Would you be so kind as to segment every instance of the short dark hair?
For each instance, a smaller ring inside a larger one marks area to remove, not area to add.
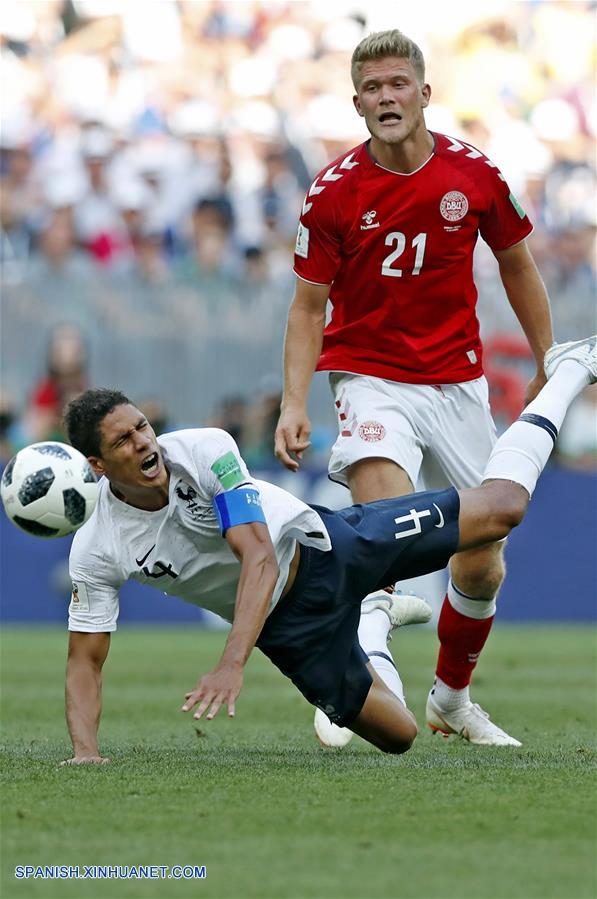
[[[68,404],[64,414],[64,420],[69,440],[72,445],[86,456],[101,456],[101,438],[100,427],[104,418],[118,406],[132,404],[128,397],[120,391],[103,388],[88,389]]]

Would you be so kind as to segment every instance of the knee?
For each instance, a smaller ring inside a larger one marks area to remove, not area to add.
[[[503,554],[503,543],[493,543],[486,546],[457,554],[452,559],[450,565],[450,574],[455,585],[462,591],[470,596],[484,597],[491,598],[497,594],[505,575],[505,566]]]
[[[522,522],[528,507],[529,495],[525,489],[517,483],[499,480],[483,486],[486,491],[486,516],[491,525],[492,540],[503,540],[516,527]]]
[[[522,522],[528,508],[529,496],[525,489],[518,484],[506,482],[502,486],[500,494],[500,504],[497,514],[504,532],[505,537]]]
[[[378,746],[381,751],[387,754],[405,754],[412,746],[418,733],[417,724],[413,721],[401,728],[399,732],[388,734]]]

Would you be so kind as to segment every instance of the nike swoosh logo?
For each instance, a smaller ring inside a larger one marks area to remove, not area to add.
[[[141,567],[144,564],[148,557],[155,547],[155,543],[141,560],[137,559],[135,559],[137,565]]]
[[[442,528],[444,525],[444,517],[441,510],[437,505],[438,504],[433,503],[434,506],[439,514],[440,522],[439,524],[434,525],[434,527],[438,528]]]

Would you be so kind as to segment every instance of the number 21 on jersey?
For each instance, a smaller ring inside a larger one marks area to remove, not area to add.
[[[389,277],[401,277],[404,271],[400,268],[392,267],[394,262],[401,256],[406,247],[407,239],[403,232],[395,231],[388,234],[385,239],[385,245],[390,247],[395,245],[393,251],[386,256],[382,263],[381,271],[382,275]],[[420,233],[411,241],[411,247],[416,248],[415,263],[411,275],[419,275],[422,267],[424,258],[427,234],[425,233]]]

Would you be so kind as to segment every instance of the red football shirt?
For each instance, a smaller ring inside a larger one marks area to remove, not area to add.
[[[312,283],[331,284],[332,319],[325,329],[322,352],[316,369],[354,372],[397,381],[426,384],[469,381],[482,375],[482,350],[475,311],[477,292],[473,279],[473,251],[479,233],[493,250],[503,250],[523,240],[533,228],[496,166],[477,149],[437,132],[433,154],[417,171],[406,175],[387,170],[370,157],[367,142],[338,158],[317,176],[305,198],[297,238],[294,270],[299,277]]]

